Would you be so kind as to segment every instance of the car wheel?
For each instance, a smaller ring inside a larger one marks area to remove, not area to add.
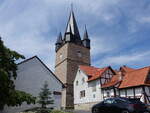
[[[99,113],[99,112],[98,108],[93,108],[92,113]]]
[[[120,113],[129,113],[129,111],[128,110],[124,110]]]

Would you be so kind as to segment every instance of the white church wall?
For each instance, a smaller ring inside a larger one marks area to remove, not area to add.
[[[61,92],[62,88],[62,85],[59,80],[57,80],[51,72],[46,68],[45,67],[36,57],[35,57],[31,59],[18,65],[17,78],[15,81],[16,89],[19,90],[24,91],[31,94],[36,97],[38,97],[39,92],[40,92],[42,87],[43,87],[44,82],[47,81],[49,86],[50,91],[52,92],[57,91],[57,92]],[[6,107],[3,112],[4,113],[15,113],[16,111],[20,111],[28,109],[34,107],[38,106],[37,104],[35,105],[28,105],[24,103],[22,106],[18,107]],[[54,105],[53,105],[56,109],[60,109],[61,105],[60,107],[61,99],[61,95],[57,95],[57,96],[52,95],[54,100]]]

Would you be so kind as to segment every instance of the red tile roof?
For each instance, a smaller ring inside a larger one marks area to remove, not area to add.
[[[84,73],[85,71],[86,76],[87,74],[89,78],[88,81],[90,81],[95,80],[101,77],[102,75],[109,67],[101,68],[97,68],[92,66],[88,66],[80,65],[79,67]]]
[[[122,66],[121,68],[120,66],[120,71],[123,71],[127,73],[128,72],[130,72],[135,70],[137,70],[126,66]]]
[[[121,75],[114,75],[109,82],[106,83],[102,85],[102,88],[106,88],[109,87],[114,86],[120,82],[121,82],[121,77],[120,79]]]
[[[120,88],[124,88],[137,86],[144,85],[149,85],[145,83],[147,82],[146,81],[150,68],[150,67],[147,67],[139,69],[126,73],[122,82],[120,86],[118,87]]]

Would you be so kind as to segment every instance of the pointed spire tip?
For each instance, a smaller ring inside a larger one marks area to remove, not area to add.
[[[83,39],[89,39],[87,29],[85,24],[85,28],[84,35]]]

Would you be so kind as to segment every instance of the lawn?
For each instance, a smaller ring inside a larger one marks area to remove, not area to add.
[[[66,112],[59,110],[54,110],[48,113],[73,113],[71,112]],[[22,113],[37,113],[34,111],[28,111],[26,112],[19,112]]]

